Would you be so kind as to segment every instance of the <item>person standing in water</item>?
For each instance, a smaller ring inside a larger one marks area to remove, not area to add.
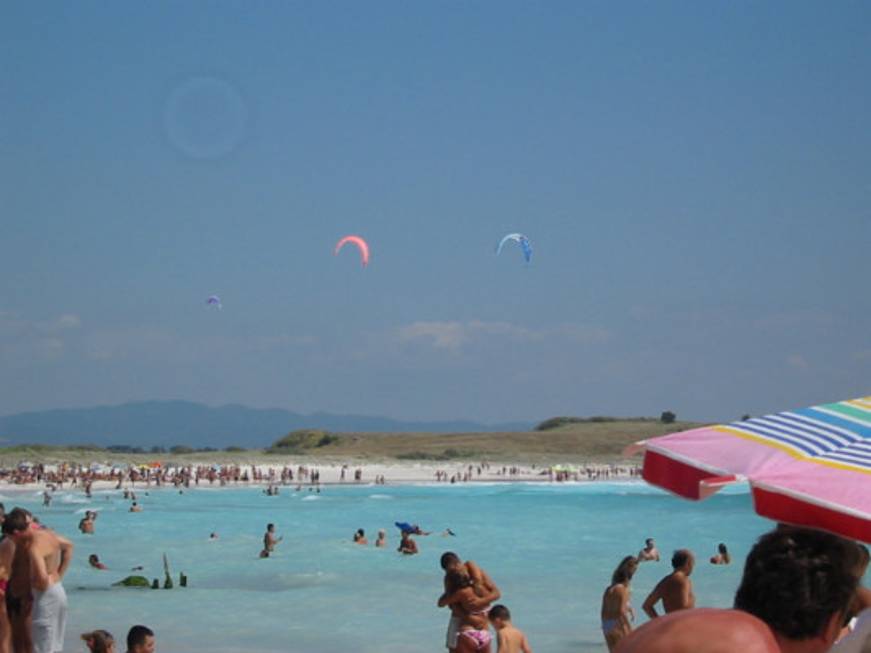
[[[33,601],[32,626],[31,631],[34,653],[54,653],[62,651],[67,617],[67,597],[61,582],[70,564],[73,548],[70,541],[47,528],[33,529],[28,515],[23,510],[17,509],[8,514],[3,525],[9,524],[9,532],[17,545],[27,550],[30,567],[30,578]]]
[[[283,540],[283,536],[276,537],[275,532],[275,527],[273,523],[269,523],[263,539],[263,550],[261,553],[261,557],[267,557],[274,552],[275,545]]]
[[[694,565],[695,560],[692,552],[687,549],[676,550],[672,558],[673,572],[661,580],[645,600],[642,607],[645,613],[652,619],[659,616],[654,606],[657,602],[662,601],[665,613],[670,613],[678,610],[691,608],[695,608],[695,599],[690,578]]]
[[[726,543],[720,543],[718,546],[718,553],[710,558],[710,563],[717,565],[728,565],[731,561],[731,557],[725,544]]]
[[[626,556],[619,564],[612,575],[611,584],[605,591],[602,598],[601,619],[603,634],[609,651],[613,653],[621,639],[630,633],[632,629],[631,622],[634,618],[634,611],[631,606],[630,599],[630,582],[638,566],[638,560],[632,556]]]

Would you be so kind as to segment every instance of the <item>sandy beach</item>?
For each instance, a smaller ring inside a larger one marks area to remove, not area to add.
[[[176,473],[185,469],[218,469],[236,465],[243,472],[248,474],[249,480],[227,481],[223,487],[268,486],[272,477],[276,485],[281,485],[282,470],[291,469],[295,479],[286,481],[284,485],[311,484],[309,475],[316,470],[319,474],[318,483],[323,486],[340,485],[375,485],[381,477],[384,485],[430,484],[470,483],[531,482],[541,483],[556,482],[590,482],[600,480],[630,480],[638,477],[639,467],[625,463],[590,463],[557,465],[480,463],[386,462],[351,461],[344,463],[311,459],[283,464],[243,461],[227,464],[202,459],[181,465],[162,465],[166,484],[172,484]],[[124,471],[136,465],[101,462],[83,463],[81,468],[95,470],[97,476],[92,483],[92,490],[114,489],[119,481],[104,477],[114,472]],[[0,489],[35,489],[45,487],[51,480],[16,482],[7,477],[0,480]],[[121,487],[138,487],[155,486],[155,481],[139,479],[131,482],[126,475]],[[191,481],[190,487],[222,487],[219,481],[210,482],[202,477],[199,482]],[[42,467],[49,476],[61,469],[59,464],[46,464]],[[305,469],[308,475],[300,478],[299,468]],[[63,487],[68,490],[71,486],[68,481]],[[361,479],[355,480],[357,470]]]

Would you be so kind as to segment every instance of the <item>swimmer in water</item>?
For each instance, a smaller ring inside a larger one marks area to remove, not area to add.
[[[107,566],[100,561],[97,554],[90,554],[88,560],[91,567],[101,570],[106,570]]]

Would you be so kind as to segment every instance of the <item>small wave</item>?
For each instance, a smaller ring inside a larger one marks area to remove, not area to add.
[[[85,497],[68,494],[64,494],[59,498],[60,503],[67,504],[88,504],[91,500]]]
[[[309,495],[311,496],[307,496],[302,499],[304,501],[311,501],[318,500],[321,498],[318,496],[313,496]]]
[[[390,500],[394,499],[394,497],[390,495],[382,494],[373,494],[368,496],[369,499],[380,500]]]
[[[84,514],[89,511],[92,512],[99,512],[103,510],[103,507],[93,507],[88,506],[75,510],[73,514]]]

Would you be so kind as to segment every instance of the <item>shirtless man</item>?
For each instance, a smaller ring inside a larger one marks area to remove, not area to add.
[[[439,608],[448,605],[447,580],[447,575],[452,571],[458,570],[464,572],[472,579],[475,592],[486,603],[490,603],[499,599],[501,594],[498,588],[487,573],[474,562],[470,560],[463,562],[455,552],[446,552],[441,556],[440,563],[442,568],[445,572],[445,591],[438,601]],[[446,637],[446,646],[451,653],[455,653],[457,646],[457,638],[461,620],[453,611],[448,626]]]
[[[664,612],[669,613],[695,607],[695,599],[692,588],[692,583],[689,577],[694,567],[694,557],[691,551],[686,549],[676,550],[672,558],[673,572],[661,580],[645,600],[642,607],[645,613],[652,619],[659,616],[654,606],[658,601],[662,600]]]
[[[17,508],[8,515],[4,524],[9,524],[9,532],[15,543],[26,551],[29,562],[30,583],[33,600],[32,627],[33,653],[55,653],[62,651],[67,611],[67,598],[61,582],[70,564],[73,547],[72,542],[48,529],[31,529],[29,514]]]
[[[637,559],[639,562],[648,561],[660,561],[660,555],[658,550],[655,545],[653,538],[648,538],[645,542],[645,547],[638,553]]]
[[[270,554],[274,551],[275,545],[283,540],[283,536],[277,538],[274,533],[274,524],[269,523],[263,539],[264,545],[263,551]],[[262,557],[268,557],[267,555]]]
[[[5,596],[12,568],[13,560],[15,552],[15,545],[11,537],[4,537],[0,542],[0,600],[0,634],[0,653],[10,653],[11,649],[11,628],[6,609],[5,602]]]

